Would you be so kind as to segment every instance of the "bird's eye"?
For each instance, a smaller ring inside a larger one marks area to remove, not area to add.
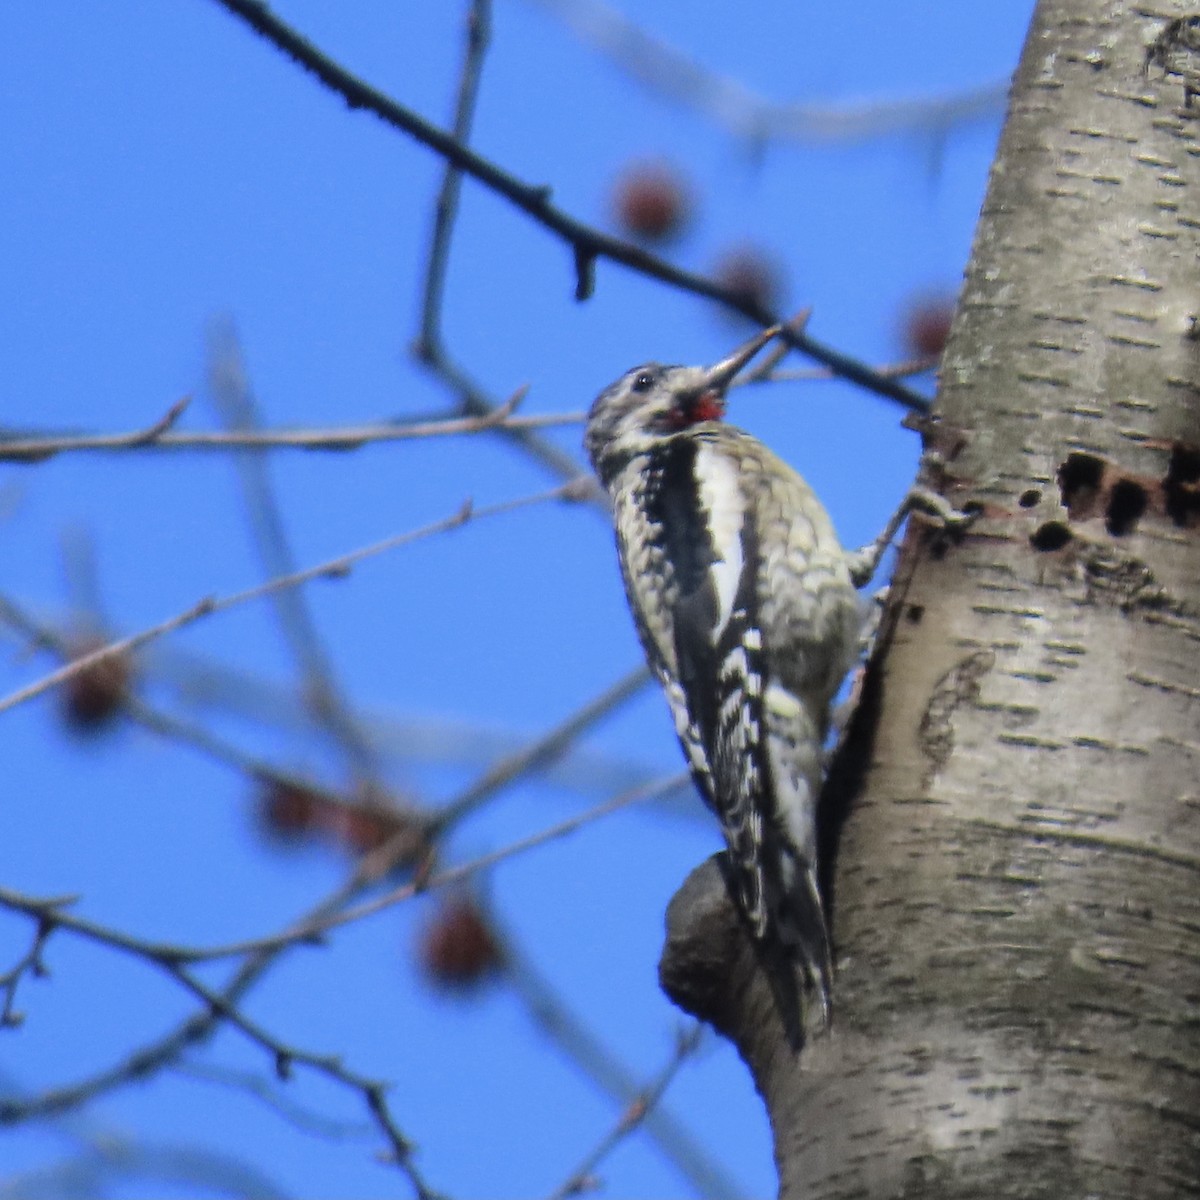
[[[649,372],[640,372],[635,378],[632,384],[632,391],[642,393],[649,391],[654,385],[654,376]]]

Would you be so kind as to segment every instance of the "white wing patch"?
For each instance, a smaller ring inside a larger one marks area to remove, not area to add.
[[[770,713],[786,721],[796,722],[803,714],[803,707],[801,703],[791,692],[781,685],[771,684],[766,691],[764,699],[765,704]]]
[[[709,531],[716,560],[711,564],[710,571],[718,603],[718,617],[711,634],[712,644],[717,644],[729,623],[743,570],[742,530],[745,510],[737,466],[732,458],[701,442],[697,451],[695,472],[700,486],[702,506],[709,516]]]

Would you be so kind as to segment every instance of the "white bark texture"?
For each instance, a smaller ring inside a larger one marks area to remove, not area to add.
[[[1190,51],[1164,42],[1146,70],[1147,48],[1186,8],[1161,1],[1153,9],[1123,0],[1041,0],[1022,59],[942,373],[936,416],[925,429],[934,482],[955,504],[981,503],[982,519],[958,542],[912,527],[892,591],[891,631],[826,797],[835,952],[834,1027],[795,1055],[788,1049],[768,988],[711,863],[692,875],[671,906],[661,974],[669,994],[732,1037],[754,1074],[771,1116],[783,1196],[815,1200],[849,1197],[1180,1197],[1200,1194],[1200,97],[1185,108],[1185,79],[1162,68],[1185,69]]]

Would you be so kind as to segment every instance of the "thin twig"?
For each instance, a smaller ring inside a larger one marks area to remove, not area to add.
[[[181,701],[193,710],[212,709],[289,733],[308,731],[312,720],[298,697],[287,686],[198,653],[162,644],[139,662],[139,677],[172,689]],[[406,764],[450,765],[476,771],[489,769],[495,761],[524,747],[529,739],[510,725],[431,715],[403,715],[371,709],[363,717],[376,744],[389,759]],[[558,790],[594,799],[649,779],[649,771],[616,753],[576,746],[559,760],[538,764],[536,775]]]
[[[576,299],[588,299],[596,259],[612,261],[686,292],[714,301],[764,327],[778,323],[778,318],[756,300],[711,279],[682,270],[638,247],[580,222],[550,203],[550,188],[527,184],[462,144],[458,139],[364,82],[315,47],[297,31],[275,16],[261,0],[214,0],[345,100],[351,108],[370,111],[389,125],[425,145],[499,195],[565,242],[571,249],[576,275]],[[785,329],[781,336],[795,348],[822,363],[842,377],[914,411],[926,411],[929,401],[896,380],[884,378],[860,361],[814,339],[805,332]]]
[[[189,405],[192,399],[188,396],[184,396],[173,404],[161,418],[141,433],[132,436],[130,444],[134,446],[154,443],[159,440],[172,429]]]
[[[48,675],[0,699],[0,714],[38,696],[80,673],[111,657],[130,653],[146,643],[214,614],[271,594],[283,588],[294,587],[317,578],[339,578],[345,576],[356,562],[403,545],[460,527],[470,521],[497,515],[551,500],[578,497],[580,488],[569,483],[541,493],[478,509],[467,503],[455,514],[412,531],[390,537],[314,566],[223,597],[206,597],[183,612],[161,623],[75,659]],[[0,595],[0,618],[6,615],[8,601]]]
[[[340,1121],[325,1117],[291,1101],[283,1091],[261,1075],[254,1072],[185,1060],[172,1064],[171,1071],[176,1075],[241,1091],[256,1098],[296,1129],[328,1140],[359,1139],[370,1134],[370,1126],[365,1122]]]
[[[0,714],[34,698],[110,658],[127,654],[148,642],[191,624],[217,610],[218,602],[214,597],[206,597],[183,612],[157,625],[125,638],[107,644],[91,652],[72,659],[57,670],[12,693],[0,700]],[[0,616],[8,617],[9,601],[0,596]],[[226,608],[236,597],[227,597],[224,604]]]
[[[737,375],[730,386],[743,386],[764,380],[788,354],[791,348],[785,340],[779,339],[762,356],[759,360]],[[802,332],[807,326],[813,312],[812,306],[806,306],[784,323],[785,327],[796,332]]]
[[[510,753],[496,747],[502,740],[512,746],[520,741],[515,733],[503,735],[473,726],[451,726],[449,732],[436,732],[442,728],[415,721],[386,724],[373,720],[380,742],[400,741],[414,757],[422,757],[413,748],[413,742],[457,740],[463,743],[460,755],[426,750],[429,761],[475,762],[498,756],[503,763],[519,753],[527,758],[529,772],[536,772],[556,787],[587,795],[624,790],[646,783],[650,773],[644,769],[612,762],[597,754],[577,753],[578,765],[557,767],[558,761],[530,754],[544,739]],[[121,712],[129,720],[162,739],[187,747],[255,782],[263,781],[316,794],[331,804],[344,803],[344,798],[314,779],[284,769],[229,742],[204,725],[154,706],[131,692],[123,697]],[[66,662],[76,647],[67,635],[38,620],[10,599],[0,602],[0,620],[20,634],[33,648],[46,650]],[[241,700],[253,689],[266,689],[268,685],[244,673],[229,672],[229,686]],[[180,672],[218,670],[188,654],[183,657]],[[284,695],[270,695],[272,703],[285,703]]]
[[[236,1197],[246,1200],[290,1200],[291,1195],[265,1173],[237,1157],[201,1147],[195,1141],[161,1142],[123,1136],[108,1128],[80,1135],[73,1128],[67,1136],[78,1147],[46,1165],[6,1174],[0,1181],[0,1200],[31,1200],[36,1197],[104,1197],[123,1193],[197,1195]]]
[[[441,319],[450,248],[457,215],[462,176],[461,168],[449,161],[444,171],[435,207],[435,218],[431,233],[423,287],[421,329],[418,350],[422,357],[442,350]],[[473,0],[467,20],[467,38],[451,135],[458,144],[468,144],[475,114],[483,63],[491,38],[491,0]]]
[[[377,754],[356,720],[319,635],[303,588],[283,588],[272,594],[279,627],[299,669],[301,692],[315,717],[342,750],[358,783],[379,795]],[[234,455],[253,539],[266,579],[294,576],[298,568],[271,481],[269,465],[261,451],[244,451]],[[227,318],[214,322],[209,336],[209,381],[212,398],[228,430],[250,433],[262,426],[235,328]]]
[[[523,953],[510,932],[501,930],[507,979],[539,1028],[594,1084],[623,1107],[633,1105],[642,1093],[642,1083],[598,1038],[589,1024],[572,1011],[527,955]],[[646,1132],[699,1195],[715,1200],[736,1200],[740,1189],[691,1133],[666,1110],[655,1108],[646,1113]]]
[[[487,799],[516,778],[551,762],[562,755],[580,734],[640,692],[650,679],[648,669],[643,665],[631,671],[556,727],[529,745],[499,760],[459,796],[439,810],[432,820],[434,831],[443,832],[475,810]]]
[[[64,913],[60,901],[29,901],[16,896],[7,889],[0,889],[0,902],[13,911],[21,911],[37,922],[36,942],[44,941],[46,929],[62,928],[91,941],[124,952],[159,968],[226,1022],[236,1028],[269,1055],[280,1078],[287,1079],[294,1064],[301,1064],[360,1094],[379,1129],[386,1138],[396,1163],[405,1171],[419,1200],[435,1200],[435,1196],[411,1162],[413,1146],[395,1123],[386,1100],[387,1084],[345,1067],[337,1056],[317,1054],[283,1041],[246,1015],[235,1001],[205,984],[172,956],[149,952],[148,944]],[[0,1121],[12,1120],[14,1107],[19,1109],[20,1102],[0,1101]]]
[[[685,1062],[697,1050],[703,1028],[697,1024],[680,1033],[671,1057],[656,1077],[632,1098],[616,1123],[563,1182],[549,1195],[548,1200],[563,1200],[597,1188],[601,1185],[595,1174],[597,1168],[623,1141],[644,1124],[648,1126],[665,1092]],[[716,1180],[708,1172],[691,1180],[699,1195],[707,1197],[722,1194]]]
[[[443,300],[453,234],[457,218],[463,171],[452,161],[446,161],[437,197],[422,289],[421,328],[412,348],[417,360],[428,368],[456,397],[460,413],[470,417],[495,417],[496,405],[452,358],[446,347],[442,329]],[[467,145],[476,110],[482,69],[491,34],[491,0],[473,0],[467,20],[467,35],[451,134],[458,144]],[[580,472],[575,458],[528,427],[499,422],[493,427],[559,478],[569,480]],[[597,508],[607,508],[598,494]]]
[[[533,0],[542,7],[552,11],[585,42],[600,52],[647,88],[707,116],[758,149],[767,142],[790,141],[802,142],[868,140],[904,132],[925,130],[940,135],[956,125],[1001,115],[1008,88],[1007,79],[939,97],[864,101],[839,106],[773,102],[753,93],[744,84],[710,69],[662,41],[599,0]]]
[[[797,369],[772,369],[760,375],[756,373],[754,377],[743,381],[747,383],[774,382],[800,382],[833,380],[839,377],[827,368],[801,368]],[[874,368],[881,376],[889,378],[910,378],[936,369],[941,357],[936,355],[904,360],[898,362],[878,365]]]
[[[286,449],[343,452],[373,444],[480,433],[492,430],[525,430],[580,425],[587,419],[584,412],[515,416],[511,414],[526,391],[522,388],[502,404],[493,406],[471,382],[452,377],[456,391],[461,385],[473,399],[465,405],[478,411],[478,415],[406,424],[389,424],[339,428],[279,429],[179,432],[144,441],[144,433],[72,434],[44,434],[32,439],[13,435],[0,438],[0,462],[40,463],[61,453],[114,453],[141,450],[170,452]],[[827,367],[790,370],[753,370],[738,380],[738,386],[773,381],[813,381],[843,378],[842,372]],[[937,366],[937,358],[919,358],[871,368],[880,378],[902,378],[925,373]],[[572,470],[559,472],[569,478],[584,478],[581,468],[567,455]],[[790,335],[786,326],[780,336],[786,343]],[[782,356],[775,351],[774,364]]]
[[[53,929],[53,924],[45,921],[40,921],[35,935],[26,951],[9,970],[0,975],[0,992],[3,996],[3,1003],[0,1007],[0,1029],[15,1027],[23,1023],[23,1014],[15,1009],[17,990],[25,976],[43,977],[48,973],[43,960],[43,952],[48,938]],[[43,902],[44,906],[53,911],[73,902],[74,897],[48,899]]]
[[[165,1035],[137,1048],[119,1062],[84,1079],[31,1096],[0,1101],[0,1124],[42,1118],[77,1108],[112,1090],[145,1078],[173,1062],[187,1049],[206,1040],[221,1023],[224,1013],[207,1004]],[[236,1004],[262,977],[279,958],[287,946],[273,948],[256,954],[238,968],[220,995],[223,1004]],[[361,890],[352,880],[315,906],[308,915],[309,920],[318,920],[345,907]]]
[[[70,1110],[114,1089],[137,1081],[175,1061],[186,1049],[207,1039],[224,1017],[223,1009],[207,1005],[166,1035],[135,1050],[122,1061],[83,1080],[27,1098],[0,1102],[0,1123],[13,1123]],[[366,888],[356,875],[329,895],[281,935],[192,954],[180,947],[154,946],[155,952],[181,964],[253,952],[218,996],[223,1006],[235,1005],[283,952],[313,941],[323,930],[325,922],[336,919]],[[686,775],[682,773],[654,786],[623,794],[605,804],[462,867],[452,869],[426,882],[425,886],[452,884],[498,861],[564,835],[622,806],[666,795],[686,782]],[[413,890],[409,885],[354,911],[354,920],[409,897]],[[29,899],[12,892],[20,905]],[[412,1163],[402,1163],[407,1171]]]
[[[85,452],[102,453],[141,451],[159,452],[288,449],[343,452],[374,444],[481,433],[500,428],[529,429],[581,425],[587,414],[575,413],[516,416],[512,414],[528,389],[520,388],[504,404],[489,408],[485,414],[435,421],[336,428],[235,430],[165,433],[149,441],[142,432],[98,434],[44,434],[31,438],[12,436],[0,438],[0,461],[27,463],[40,462],[60,454]],[[574,475],[580,475],[580,468],[575,465]]]
[[[686,786],[688,775],[680,773],[647,785],[632,789],[551,826],[469,861],[400,885],[370,900],[318,916],[304,918],[275,934],[207,948],[153,946],[155,952],[168,954],[180,962],[192,963],[273,951],[292,945],[314,943],[333,930],[361,921],[424,893],[459,884],[500,863],[568,835],[623,808],[660,799]],[[7,903],[8,890],[0,888],[0,905]]]
[[[36,463],[59,453],[61,441],[87,440],[86,435],[65,435],[42,434],[31,437],[25,437],[6,431],[0,434],[0,460]],[[158,419],[146,428],[116,435],[102,435],[100,440],[106,444],[92,448],[129,450],[156,446],[173,427],[190,403],[190,396],[176,402]]]
[[[655,785],[619,796],[598,807],[473,862],[440,873],[422,886],[412,883],[344,912],[345,906],[362,887],[351,880],[283,935],[204,952],[190,952],[173,946],[148,942],[62,911],[65,899],[36,900],[0,887],[0,905],[38,920],[40,930],[48,924],[135,956],[160,968],[204,1002],[205,1008],[172,1034],[138,1051],[116,1067],[74,1085],[24,1099],[0,1100],[0,1123],[13,1123],[77,1106],[114,1087],[133,1081],[174,1061],[186,1047],[208,1036],[219,1021],[228,1021],[272,1054],[277,1072],[285,1079],[292,1063],[302,1063],[361,1093],[420,1200],[436,1200],[411,1161],[411,1146],[392,1120],[385,1100],[385,1084],[346,1069],[339,1060],[287,1045],[244,1015],[236,1005],[249,986],[281,951],[312,941],[327,929],[369,916],[430,887],[459,883],[471,874],[528,849],[563,836],[619,808],[661,796],[682,785],[687,777],[681,773]],[[186,969],[187,964],[233,955],[252,954],[223,992],[208,988]]]
[[[322,794],[324,790],[315,782],[284,771],[224,740],[203,725],[187,721],[158,709],[130,692],[121,699],[121,711],[125,717],[147,730],[169,741],[187,746],[255,781],[266,781]],[[64,662],[71,660],[76,646],[68,636],[34,618],[11,599],[0,597],[0,620],[23,635],[35,648],[48,650]],[[329,795],[331,803],[337,798]]]
[[[189,965],[264,953],[302,944],[314,945],[332,930],[356,923],[422,894],[461,883],[499,863],[566,836],[625,807],[658,799],[685,785],[687,776],[682,773],[659,780],[648,786],[630,790],[563,821],[468,862],[447,868],[424,879],[408,882],[360,904],[302,918],[279,933],[206,948],[197,948],[143,939],[62,910],[76,898],[34,898],[0,885],[0,907],[39,918],[50,912],[48,923],[159,964]]]

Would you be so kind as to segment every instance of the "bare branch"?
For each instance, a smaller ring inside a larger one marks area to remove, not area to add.
[[[297,586],[317,578],[342,578],[359,561],[409,543],[457,528],[470,521],[497,515],[551,500],[577,499],[581,490],[577,484],[569,483],[547,491],[475,510],[469,501],[455,514],[414,530],[388,538],[317,565],[223,597],[206,597],[183,612],[161,623],[75,659],[41,679],[0,699],[0,714],[36,697],[78,674],[113,656],[130,653],[150,641],[176,631],[203,618],[286,588]],[[0,617],[8,617],[9,601],[0,595]]]
[[[17,990],[25,976],[44,977],[48,972],[43,960],[43,954],[46,942],[53,929],[53,924],[43,920],[39,920],[35,933],[27,950],[8,971],[0,974],[0,993],[3,997],[3,1003],[0,1007],[0,1029],[17,1027],[23,1023],[23,1014],[16,1010],[15,1005]],[[50,899],[42,902],[44,907],[54,911],[73,902],[74,897]]]
[[[164,433],[148,441],[143,433],[41,435],[30,438],[11,436],[0,438],[0,460],[27,463],[40,462],[62,453],[152,451],[227,451],[233,449],[262,450],[279,448],[342,452],[373,444],[480,433],[498,429],[530,430],[583,424],[586,414],[575,413],[516,416],[512,414],[528,390],[522,386],[502,405],[491,407],[482,415],[404,424],[391,423],[339,428],[229,430]],[[574,475],[583,473],[577,466]]]
[[[576,1015],[521,949],[509,931],[502,931],[508,981],[544,1034],[592,1082],[629,1111],[643,1094],[642,1084],[599,1039],[586,1022]],[[715,1200],[736,1200],[740,1189],[691,1133],[665,1109],[652,1106],[644,1113],[646,1133],[700,1195]]]
[[[705,277],[682,270],[638,247],[580,222],[550,203],[551,188],[525,183],[469,149],[454,137],[364,82],[322,52],[274,14],[259,0],[215,0],[345,100],[351,108],[368,110],[394,128],[422,143],[499,195],[565,242],[570,248],[577,275],[576,294],[581,297],[588,295],[587,278],[592,260],[604,258],[681,290],[714,301],[764,327],[778,323],[777,317],[754,300]],[[897,381],[884,378],[856,359],[819,342],[802,331],[786,328],[781,336],[796,349],[831,368],[837,375],[915,411],[926,411],[929,402]]]
[[[122,434],[105,435],[92,441],[102,441],[103,444],[85,448],[116,450],[140,449],[156,445],[171,430],[190,403],[190,397],[183,397],[169,408],[164,415],[144,429]],[[23,437],[4,432],[0,437],[0,460],[32,463],[51,458],[61,450],[60,441],[85,441],[89,438],[75,435]]]
[[[417,360],[424,365],[455,395],[460,412],[468,416],[497,418],[498,410],[479,384],[473,382],[447,351],[442,330],[442,310],[452,237],[456,223],[463,170],[452,161],[446,162],[436,202],[422,293],[421,328],[412,348]],[[476,109],[480,79],[491,32],[491,0],[473,0],[467,20],[466,47],[460,77],[452,131],[454,140],[463,146],[468,143]],[[497,422],[496,429],[559,478],[570,479],[580,472],[575,458],[529,428]],[[605,507],[597,495],[598,507]]]
[[[239,1030],[269,1055],[279,1076],[285,1080],[295,1064],[303,1065],[360,1094],[380,1131],[384,1134],[396,1163],[406,1174],[419,1200],[435,1200],[436,1196],[411,1163],[412,1145],[395,1124],[386,1101],[386,1084],[345,1067],[337,1056],[317,1054],[283,1041],[246,1015],[234,1000],[203,983],[175,958],[129,936],[64,913],[61,900],[37,901],[24,898],[6,889],[0,889],[0,903],[37,921],[40,941],[44,941],[45,932],[60,927],[96,943],[130,954],[161,969],[185,989],[204,1002],[211,1012]],[[20,1107],[20,1101],[0,1102],[0,1120],[13,1120]]]
[[[370,1126],[365,1122],[338,1121],[311,1111],[291,1101],[283,1091],[263,1076],[254,1072],[190,1061],[182,1061],[172,1064],[170,1069],[176,1075],[241,1091],[258,1099],[296,1129],[330,1140],[358,1139],[370,1134]]]
[[[120,701],[123,715],[143,728],[167,740],[189,747],[253,780],[273,782],[281,785],[320,791],[319,785],[310,780],[282,770],[226,741],[204,726],[162,711],[129,693]],[[63,661],[71,661],[75,645],[66,635],[35,619],[11,599],[0,597],[0,619],[23,635],[34,647],[47,650]]]
[[[778,103],[755,94],[741,82],[710,69],[652,35],[600,0],[533,0],[555,14],[570,30],[650,90],[707,116],[756,148],[773,141],[815,142],[864,140],[922,130],[937,134],[970,121],[1001,116],[1008,87],[1007,79],[939,97],[911,99],[893,98],[852,103],[840,106]]]
[[[269,680],[247,669],[227,664],[200,653],[162,643],[139,658],[139,677],[175,690],[180,699],[192,708],[221,712],[288,733],[307,734],[312,725],[310,714],[287,684]],[[405,713],[373,709],[363,711],[373,740],[389,758],[403,764],[451,765],[477,771],[488,770],[497,760],[525,748],[529,738],[507,722],[484,722],[444,715]],[[536,776],[560,791],[595,799],[649,780],[651,771],[618,753],[575,745],[563,757],[536,765]],[[191,734],[191,722],[182,722]]]
[[[352,772],[361,785],[379,792],[377,754],[356,720],[319,635],[303,589],[284,588],[272,593],[279,626],[300,670],[302,693],[308,706],[346,756]],[[298,570],[262,451],[244,451],[234,455],[245,501],[247,517],[264,573],[268,579],[292,576]],[[209,335],[209,377],[211,396],[227,428],[240,432],[252,432],[260,427],[258,408],[250,384],[237,334],[230,319],[214,321]]]
[[[547,764],[563,754],[581,733],[640,692],[650,678],[648,669],[643,665],[630,672],[556,727],[526,747],[501,759],[458,797],[442,808],[433,819],[434,829],[443,832],[472,812],[499,790],[518,777]]]
[[[527,389],[519,389],[502,404],[493,406],[475,386],[450,370],[446,378],[467,397],[463,405],[479,414],[437,421],[328,428],[163,432],[150,439],[145,430],[130,433],[45,435],[27,438],[11,435],[0,438],[0,460],[34,464],[64,453],[122,453],[141,450],[170,452],[287,449],[345,452],[373,444],[509,430],[524,431],[584,424],[587,415],[582,412],[513,416]],[[752,372],[741,382],[756,383],[768,380],[819,380],[849,377],[835,366],[808,370]],[[918,359],[868,369],[882,380],[921,374],[936,366],[936,360]],[[779,337],[793,349],[797,338],[808,336],[786,324]],[[442,374],[447,365],[437,357],[437,368]],[[584,472],[571,461],[575,478]],[[925,399],[913,394],[924,407]]]
[[[36,900],[0,887],[0,904],[39,921],[39,928],[60,926],[80,936],[128,953],[159,967],[205,1003],[204,1010],[171,1035],[134,1053],[123,1064],[81,1083],[26,1100],[0,1101],[0,1123],[15,1123],[38,1115],[70,1108],[173,1062],[186,1046],[207,1035],[218,1021],[228,1021],[271,1054],[279,1076],[285,1078],[293,1063],[301,1063],[361,1093],[377,1126],[386,1136],[394,1156],[421,1200],[437,1200],[411,1162],[411,1145],[395,1124],[386,1105],[385,1084],[346,1069],[337,1058],[315,1054],[283,1042],[242,1013],[236,1004],[243,993],[280,951],[311,940],[326,928],[362,918],[418,893],[420,886],[411,883],[344,913],[344,922],[335,917],[360,887],[352,881],[319,905],[310,916],[280,937],[197,953],[141,940],[61,911],[63,899]],[[459,882],[476,871],[532,847],[560,837],[623,806],[660,796],[684,784],[687,775],[679,774],[655,785],[616,797],[605,804],[469,864],[442,873],[424,886],[441,886]],[[223,992],[207,987],[186,969],[186,963],[248,952],[253,955]]]
[[[48,1165],[8,1175],[0,1181],[0,1200],[31,1200],[56,1197],[97,1198],[131,1190],[145,1194],[175,1194],[237,1197],[241,1200],[289,1200],[289,1195],[267,1175],[238,1158],[188,1143],[164,1143],[122,1136],[107,1128],[80,1137],[73,1128],[69,1135],[79,1148]]]
[[[629,1136],[649,1120],[666,1091],[684,1063],[695,1052],[700,1042],[703,1027],[697,1023],[679,1034],[673,1054],[654,1080],[632,1098],[615,1125],[559,1187],[549,1194],[549,1200],[564,1200],[601,1186],[595,1173],[598,1166]],[[692,1181],[698,1183],[700,1194],[706,1196],[719,1194],[710,1177]]]
[[[751,384],[770,383],[819,383],[838,378],[828,367],[816,367],[778,368],[779,354],[777,348],[755,369],[733,380],[733,388],[742,388]],[[938,357],[919,359],[905,359],[899,362],[885,362],[874,369],[890,379],[908,379],[937,369]]]
[[[424,880],[406,883],[359,905],[301,919],[277,934],[206,948],[196,948],[144,940],[61,910],[75,898],[37,899],[0,886],[0,907],[46,921],[50,928],[60,926],[86,938],[108,945],[162,966],[179,966],[267,952],[303,944],[313,944],[329,931],[355,923],[423,893],[458,884],[499,863],[567,835],[622,808],[657,799],[687,784],[685,772],[621,794],[563,821],[478,858],[437,873]]]
[[[839,378],[836,374],[827,368],[773,369],[744,381],[748,383],[772,382],[825,381]],[[903,360],[898,362],[878,365],[874,368],[882,377],[893,378],[907,378],[924,374],[936,369],[940,360],[940,356],[928,356],[919,358]]]
[[[409,756],[421,760],[474,764],[497,756],[500,762],[484,769],[491,775],[501,764],[524,758],[523,769],[494,783],[507,785],[524,774],[535,772],[555,787],[589,796],[627,790],[650,781],[649,770],[575,748],[569,760],[539,753],[546,739],[542,737],[518,750],[506,753],[502,744],[520,744],[516,733],[501,734],[490,728],[439,722],[405,721],[384,724],[381,718],[373,718],[378,741],[403,743]],[[313,778],[279,767],[225,740],[206,726],[157,707],[130,693],[122,699],[122,713],[127,719],[159,737],[195,751],[257,783],[261,781],[316,793],[333,805],[343,800]],[[0,619],[36,647],[67,661],[75,646],[65,634],[35,618],[10,599],[0,602]],[[283,705],[289,697],[249,675],[214,666],[189,654],[184,654],[177,670],[189,679],[195,671],[213,676],[201,682],[204,690],[227,684],[239,700],[255,689],[267,693],[263,703]],[[235,706],[232,710],[251,719],[262,719],[256,703],[246,709]],[[578,720],[594,702],[567,720]]]
[[[440,352],[442,343],[441,331],[442,309],[450,247],[457,215],[462,176],[462,169],[452,162],[447,162],[435,207],[435,219],[431,233],[423,289],[421,329],[418,351],[422,358]],[[491,36],[491,0],[474,0],[467,21],[467,41],[451,135],[457,144],[468,144],[474,118],[483,63]]]
[[[629,790],[579,814],[468,862],[398,886],[372,899],[351,907],[333,907],[331,902],[322,905],[319,914],[301,919],[277,934],[208,948],[165,947],[176,961],[191,963],[279,950],[290,946],[315,942],[330,931],[365,919],[423,893],[461,883],[501,862],[563,837],[622,808],[659,799],[686,786],[689,778],[686,773],[680,773],[644,786]],[[0,905],[5,904],[6,890],[0,887]],[[371,876],[378,876],[378,869],[369,869]],[[386,856],[386,845],[381,852]]]
[[[16,1123],[74,1109],[108,1092],[145,1078],[177,1060],[184,1050],[207,1039],[221,1023],[223,1012],[207,1004],[165,1035],[138,1048],[114,1065],[73,1083],[18,1100],[0,1101],[0,1123]],[[282,951],[291,948],[290,944],[258,952],[237,970],[220,995],[225,1004],[235,1003],[254,986],[279,958]],[[343,908],[361,889],[351,881],[310,910],[308,920],[316,921]]]

